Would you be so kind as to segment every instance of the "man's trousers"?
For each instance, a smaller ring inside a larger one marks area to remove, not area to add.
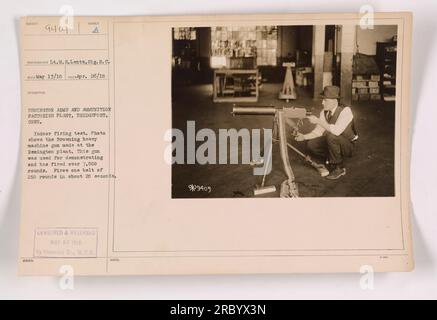
[[[325,159],[329,159],[330,164],[342,164],[344,157],[351,157],[353,153],[354,145],[351,141],[346,138],[342,136],[336,136],[330,133],[326,133],[326,134],[320,137],[308,140],[307,143],[307,148],[314,154]]]

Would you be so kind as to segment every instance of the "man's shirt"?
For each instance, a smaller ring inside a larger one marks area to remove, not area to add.
[[[344,107],[339,115],[337,120],[335,124],[329,124],[330,132],[336,136],[341,135],[353,119],[352,111],[350,107]],[[317,124],[313,131],[309,133],[304,135],[306,140],[316,138],[322,136],[326,130],[322,126]],[[320,112],[319,118],[321,121],[328,122],[325,116],[325,109]],[[337,107],[331,111],[330,110],[330,115],[326,115],[329,117],[327,118],[332,117],[338,107]]]

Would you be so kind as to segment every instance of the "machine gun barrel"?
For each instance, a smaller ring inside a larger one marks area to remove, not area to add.
[[[277,110],[275,107],[271,106],[259,106],[254,107],[250,106],[246,107],[238,106],[234,106],[233,109],[232,113],[235,115],[267,115],[274,116]]]
[[[297,118],[302,119],[312,114],[303,107],[289,107],[277,108],[273,106],[242,106],[234,105],[232,113],[235,115],[266,115],[273,116],[279,111],[283,111],[285,118]]]

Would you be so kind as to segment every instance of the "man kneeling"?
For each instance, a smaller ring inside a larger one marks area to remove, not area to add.
[[[340,89],[336,86],[326,86],[322,95],[323,99],[323,109],[319,117],[309,116],[308,118],[311,123],[316,125],[313,131],[307,134],[299,134],[295,137],[296,141],[301,141],[308,140],[307,145],[308,149],[314,154],[327,160],[331,168],[330,173],[326,178],[332,180],[338,179],[346,174],[346,169],[343,164],[344,157],[351,157],[354,149],[354,143],[358,138],[354,123],[354,118],[350,107],[339,105],[338,101]]]

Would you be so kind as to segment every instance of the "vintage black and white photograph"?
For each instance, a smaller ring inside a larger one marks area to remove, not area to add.
[[[172,133],[171,141],[172,160],[172,198],[310,197],[393,197],[395,193],[395,124],[396,90],[397,25],[286,25],[232,26],[176,27],[172,29]]]

